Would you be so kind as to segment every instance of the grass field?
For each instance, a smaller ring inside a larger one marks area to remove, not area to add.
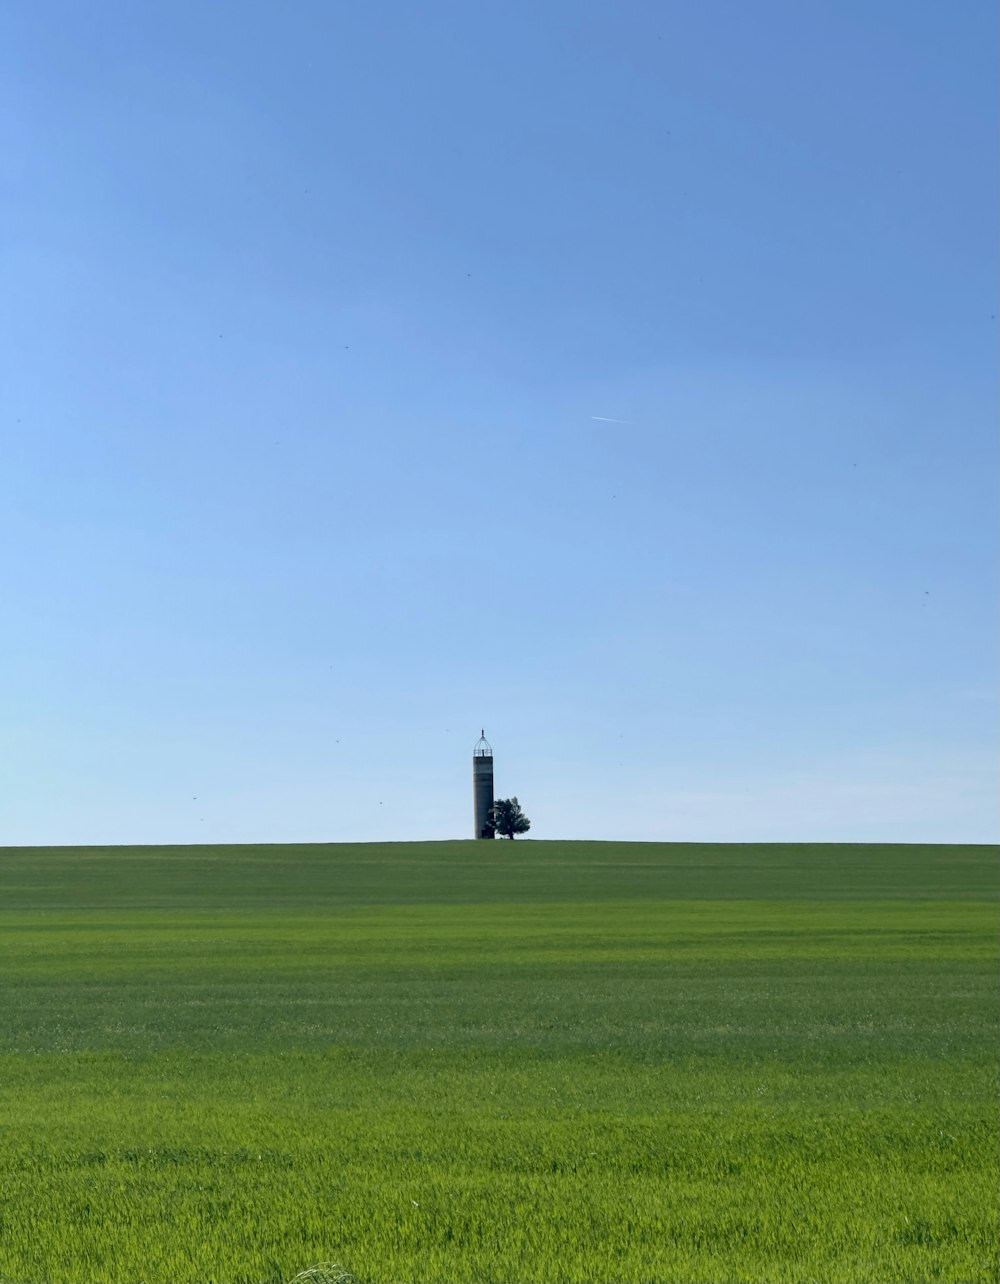
[[[847,1281],[996,1281],[998,1270],[998,863],[992,848],[458,842],[353,846],[0,850],[0,1282],[284,1281],[318,1260],[344,1262],[362,1281]]]

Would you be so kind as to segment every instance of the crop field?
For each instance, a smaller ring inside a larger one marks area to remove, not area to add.
[[[532,842],[302,846],[15,849],[0,850],[0,1282],[283,1282],[317,1261],[338,1261],[368,1284],[396,1281],[818,1281],[996,1281],[998,1269],[998,853],[986,847],[739,846]]]

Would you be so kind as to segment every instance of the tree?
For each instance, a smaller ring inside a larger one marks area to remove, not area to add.
[[[491,823],[498,834],[511,840],[518,834],[526,833],[530,828],[530,821],[524,814],[516,796],[509,799],[499,799],[495,801],[490,814]]]

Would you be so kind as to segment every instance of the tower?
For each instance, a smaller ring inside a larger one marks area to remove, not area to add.
[[[474,837],[478,839],[494,839],[495,832],[490,822],[490,815],[494,801],[493,752],[483,732],[473,751],[474,828]]]

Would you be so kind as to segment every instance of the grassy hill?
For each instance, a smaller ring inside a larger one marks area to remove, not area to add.
[[[0,1281],[282,1281],[318,1260],[344,1261],[362,1280],[826,1280],[995,1280],[997,1257],[997,851],[979,847],[610,844],[517,841],[308,846],[8,849],[0,852]]]
[[[0,908],[183,908],[336,907],[354,904],[587,901],[652,898],[657,899],[995,899],[1000,889],[995,849],[980,846],[860,844],[691,844],[521,841],[218,846],[0,848]]]

